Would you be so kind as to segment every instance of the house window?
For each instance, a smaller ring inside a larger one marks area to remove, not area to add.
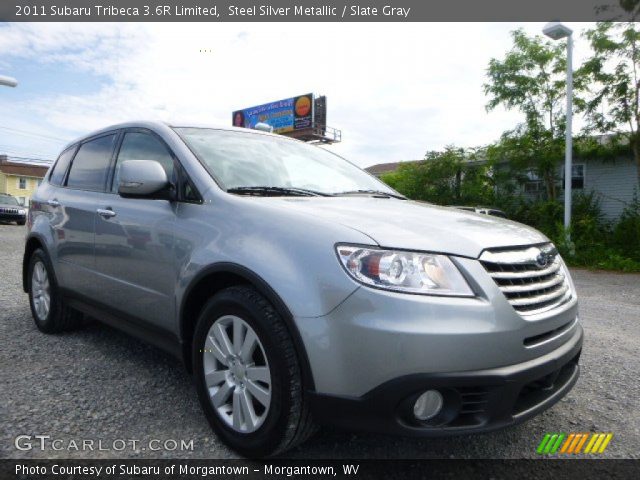
[[[38,179],[37,182],[37,186],[40,186],[42,183],[43,179]]]
[[[527,171],[524,186],[524,193],[538,193],[543,190],[542,181],[537,173],[532,170]]]
[[[23,177],[19,177],[18,182],[18,187],[20,190],[24,190],[27,189],[27,179]]]
[[[585,179],[585,164],[573,164],[572,167],[572,190],[579,189],[584,189]],[[564,188],[564,169],[563,172],[563,179],[562,188]]]

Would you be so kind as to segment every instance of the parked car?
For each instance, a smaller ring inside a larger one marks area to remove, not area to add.
[[[49,334],[79,326],[84,313],[158,345],[182,360],[193,375],[204,414],[219,437],[232,448],[250,457],[274,455],[306,440],[319,425],[328,424],[354,429],[423,437],[488,431],[521,422],[548,408],[569,392],[578,378],[583,332],[578,320],[577,299],[569,271],[548,238],[532,228],[508,220],[410,201],[372,176],[329,151],[289,138],[251,130],[140,122],[113,126],[79,139],[65,148],[33,197],[22,272],[36,327]]]
[[[11,195],[0,193],[0,222],[15,222],[19,225],[25,225],[26,221],[27,210],[22,206],[20,204],[16,198]]]
[[[470,211],[477,213],[494,216],[502,218],[508,218],[505,212],[501,210],[495,208],[485,207],[481,207],[459,206],[453,206],[452,208],[463,210]]]

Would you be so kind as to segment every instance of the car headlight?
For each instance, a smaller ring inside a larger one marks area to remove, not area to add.
[[[27,212],[23,209],[19,209],[18,212],[18,214],[23,215]]]
[[[474,296],[473,292],[461,273],[448,256],[444,255],[381,249],[349,245],[336,245],[336,252],[344,268],[351,277],[364,284],[393,291],[431,295],[454,296]]]

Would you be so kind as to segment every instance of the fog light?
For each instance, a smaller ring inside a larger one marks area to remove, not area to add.
[[[436,390],[428,390],[419,396],[414,405],[413,411],[416,418],[422,421],[428,420],[436,416],[441,410],[443,406],[443,396]]]

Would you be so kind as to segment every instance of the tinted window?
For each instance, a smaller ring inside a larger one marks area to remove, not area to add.
[[[103,190],[109,166],[109,165],[116,134],[100,137],[82,144],[72,163],[67,183],[67,187],[89,190],[99,191]]]
[[[19,205],[19,203],[16,198],[9,195],[0,194],[0,204],[11,205]]]
[[[147,133],[133,132],[125,134],[118,156],[114,178],[112,185],[112,191],[117,191],[118,187],[120,166],[124,161],[131,160],[154,160],[161,164],[167,174],[169,181],[175,183],[174,176],[174,165],[172,156],[170,152],[163,142],[156,137]]]
[[[75,151],[75,146],[63,152],[59,157],[56,163],[50,176],[49,183],[56,185],[61,185],[63,181],[70,162],[72,158]]]
[[[198,193],[196,189],[188,178],[185,173],[181,186],[182,190],[181,195],[181,199],[186,202],[199,202],[200,198]]]

